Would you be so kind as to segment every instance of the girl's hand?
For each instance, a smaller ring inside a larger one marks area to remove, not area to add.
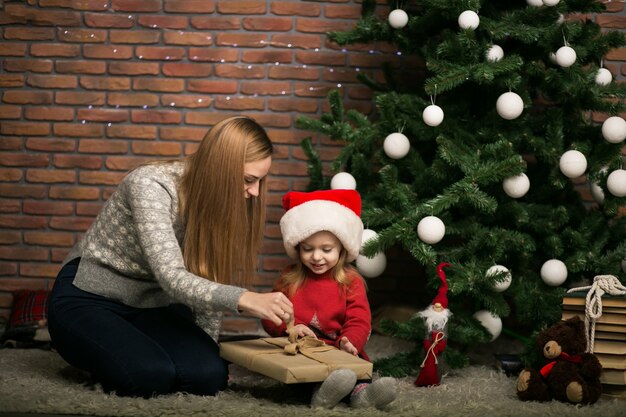
[[[293,306],[290,300],[281,292],[261,293],[246,291],[241,296],[239,300],[238,307],[241,313],[255,317],[272,321],[275,325],[280,326],[283,322],[288,323],[293,315]]]
[[[299,337],[309,336],[313,337],[317,340],[317,337],[313,331],[310,328],[303,324],[299,324],[294,326],[288,332],[290,336],[294,333]]]
[[[343,336],[340,340],[340,349],[354,355],[358,355],[358,351],[354,346],[349,340],[347,337]]]

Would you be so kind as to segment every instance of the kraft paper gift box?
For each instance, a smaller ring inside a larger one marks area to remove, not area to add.
[[[356,374],[358,379],[371,379],[374,366],[370,362],[329,345],[325,345],[316,347],[304,348],[294,355],[285,352],[285,346],[290,344],[286,336],[277,338],[264,338],[220,343],[220,354],[222,358],[228,361],[277,380],[289,384],[297,383],[318,382],[323,381],[334,369],[347,368],[352,369]]]

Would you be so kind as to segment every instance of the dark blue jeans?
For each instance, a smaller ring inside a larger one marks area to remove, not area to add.
[[[52,346],[70,364],[91,374],[94,379],[102,384],[105,391],[124,396],[136,396],[149,397],[155,395],[181,391],[199,395],[213,395],[226,388],[228,377],[228,364],[219,357],[219,348],[212,338],[193,322],[190,309],[181,304],[158,308],[134,308],[104,297],[84,291],[72,285],[80,259],[76,259],[63,267],[57,277],[49,302],[49,329],[52,340]]]

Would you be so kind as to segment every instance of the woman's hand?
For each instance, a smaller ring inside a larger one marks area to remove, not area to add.
[[[288,332],[290,336],[294,333],[299,337],[309,336],[313,337],[317,340],[317,337],[313,331],[310,328],[303,324],[298,324],[289,329]]]
[[[340,349],[354,355],[358,355],[358,351],[355,347],[349,340],[347,337],[343,336],[340,340]]]
[[[288,323],[293,315],[293,306],[290,300],[281,292],[261,293],[246,291],[241,296],[239,300],[238,307],[239,311],[243,314],[269,320],[278,326],[283,322]]]

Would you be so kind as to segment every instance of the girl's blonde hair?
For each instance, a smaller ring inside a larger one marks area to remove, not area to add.
[[[277,289],[291,295],[293,295],[297,289],[301,286],[305,279],[307,269],[300,260],[298,261],[282,274],[281,281],[281,287]],[[343,289],[351,283],[355,275],[348,272],[356,271],[350,263],[346,262],[347,254],[346,250],[342,247],[337,264],[331,269],[330,273]],[[297,249],[299,252],[299,247]]]
[[[273,146],[264,129],[251,118],[238,116],[223,120],[210,129],[201,142],[196,152],[188,157],[179,186],[179,209],[185,223],[185,234],[182,250],[186,268],[192,273],[219,283],[247,285],[256,272],[257,257],[263,236],[265,216],[266,177],[260,180],[258,197],[245,198],[244,183],[244,164],[269,158],[273,152]]]

